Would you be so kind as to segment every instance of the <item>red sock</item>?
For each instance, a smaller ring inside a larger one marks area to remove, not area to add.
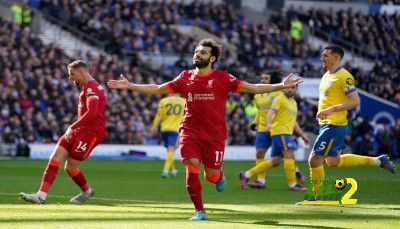
[[[196,211],[200,211],[200,210],[204,211],[204,209],[201,192],[202,188],[199,177],[200,166],[191,165],[187,165],[186,168],[186,186],[188,194],[196,209]]]
[[[74,181],[81,189],[84,192],[88,190],[89,190],[89,186],[87,181],[85,177],[82,172],[78,169],[77,169],[73,171],[68,173],[69,175]]]
[[[43,174],[40,188],[39,190],[47,193],[56,178],[61,162],[54,160],[49,160],[49,162]]]

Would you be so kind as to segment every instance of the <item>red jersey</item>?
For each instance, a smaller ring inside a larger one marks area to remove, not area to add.
[[[192,137],[197,139],[212,140],[225,140],[227,137],[227,130],[225,120],[225,112],[226,102],[228,95],[231,91],[238,93],[243,82],[239,80],[225,71],[217,70],[212,70],[208,75],[196,75],[194,70],[185,70],[176,78],[167,84],[167,87],[172,94],[177,93],[182,93],[186,100],[184,113],[181,122],[179,132],[181,137]]]
[[[95,132],[96,135],[103,138],[107,136],[107,131],[105,121],[106,99],[104,88],[96,80],[92,80],[84,85],[79,97],[78,114],[78,120],[70,127],[73,129],[77,129],[77,128],[90,130]]]

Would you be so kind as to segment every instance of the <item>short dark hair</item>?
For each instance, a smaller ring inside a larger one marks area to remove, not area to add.
[[[270,83],[271,84],[275,84],[280,83],[282,82],[283,74],[284,76],[283,71],[279,70],[269,70],[262,73],[263,74],[267,74],[271,76]]]
[[[326,47],[325,46],[325,50],[331,50],[332,55],[333,54],[336,54],[340,56],[340,59],[342,59],[344,55],[344,49],[341,47],[337,45],[330,45]]]
[[[199,41],[198,46],[197,44],[196,48],[199,46],[206,46],[211,48],[211,56],[215,56],[216,58],[215,62],[214,63],[218,62],[218,61],[222,54],[222,45],[219,45],[215,40],[210,38],[206,38]]]
[[[76,69],[85,68],[83,69],[88,70],[88,65],[82,60],[77,60],[75,61],[74,61],[67,66],[67,68],[72,69]]]

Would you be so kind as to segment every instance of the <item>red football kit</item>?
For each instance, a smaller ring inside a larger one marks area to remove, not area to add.
[[[82,161],[88,157],[95,146],[96,147],[107,135],[105,120],[106,98],[104,89],[96,80],[92,80],[84,85],[79,97],[78,114],[78,120],[69,127],[74,130],[72,138],[67,142],[65,139],[64,135],[59,139],[58,144],[64,147],[68,151],[71,158]]]
[[[198,158],[206,166],[210,168],[219,169],[223,158],[225,146],[225,141],[227,138],[227,129],[225,119],[225,112],[226,102],[228,95],[232,91],[238,93],[243,82],[239,80],[225,71],[217,70],[212,70],[208,75],[196,75],[194,70],[184,71],[176,78],[166,85],[172,94],[176,93],[180,93],[185,97],[186,101],[185,108],[179,131],[180,139],[182,161],[188,158]]]

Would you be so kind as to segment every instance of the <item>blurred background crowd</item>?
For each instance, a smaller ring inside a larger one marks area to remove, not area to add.
[[[193,64],[186,58],[191,56],[198,41],[171,28],[174,24],[195,25],[220,37],[223,42],[234,44],[238,49],[236,58],[226,49],[217,67],[228,71],[240,79],[257,82],[261,73],[266,70],[276,69],[285,70],[283,66],[287,58],[294,59],[289,70],[303,76],[314,76],[321,77],[324,72],[320,65],[312,64],[319,61],[323,47],[314,47],[301,37],[304,23],[312,29],[327,31],[335,44],[344,39],[359,48],[355,52],[361,56],[375,60],[375,66],[369,71],[345,61],[344,66],[354,75],[357,87],[384,99],[400,105],[400,34],[400,17],[398,13],[392,15],[377,13],[362,14],[351,9],[337,11],[313,8],[308,10],[290,8],[271,13],[268,21],[258,23],[249,21],[241,11],[224,1],[219,5],[197,1],[187,5],[183,1],[161,2],[102,0],[88,1],[44,0],[32,2],[31,6],[19,5],[22,10],[32,6],[67,23],[97,39],[105,41],[105,53],[97,56],[87,52],[77,52],[73,55],[67,55],[65,50],[53,44],[46,45],[31,31],[30,21],[22,16],[20,21],[11,21],[0,17],[0,126],[1,142],[16,143],[23,151],[31,143],[55,143],[75,119],[79,89],[69,81],[66,66],[75,59],[82,59],[90,63],[90,72],[101,84],[106,85],[106,81],[122,74],[135,83],[152,83],[161,84],[174,78],[184,69],[191,68]],[[107,106],[107,127],[110,134],[103,143],[132,144],[159,144],[159,136],[151,136],[150,132],[158,101],[163,97],[106,89],[108,101]],[[368,118],[361,119],[355,111],[349,113],[349,132],[346,140],[350,149],[359,154],[368,155],[388,154],[399,158],[400,144],[400,119],[394,126],[386,125],[379,128],[371,124]],[[256,134],[249,128],[257,110],[251,95],[232,93],[227,100],[226,113],[229,136],[228,145],[252,145]],[[318,133],[315,102],[296,95],[299,108],[298,121],[304,130],[310,133]],[[166,53],[178,53],[182,57],[172,65],[153,66],[152,59],[143,57],[140,52],[162,55]],[[127,52],[133,53],[128,60],[124,57]],[[349,48],[344,42],[342,47]],[[391,1],[394,5],[400,2]]]

